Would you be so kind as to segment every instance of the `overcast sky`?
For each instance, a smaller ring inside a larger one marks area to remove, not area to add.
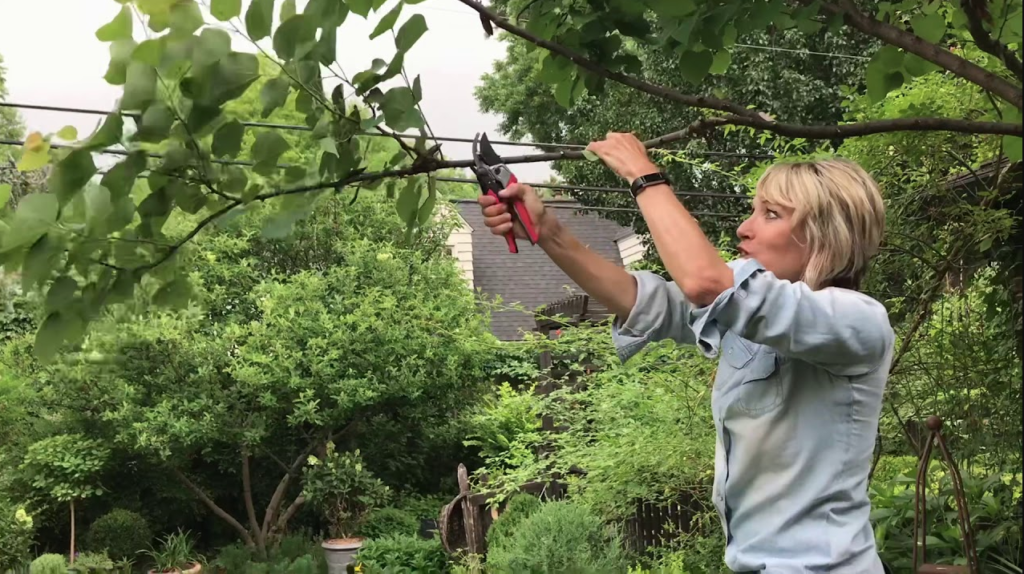
[[[84,108],[113,109],[122,87],[108,85],[103,79],[109,60],[108,45],[96,40],[95,31],[115,16],[121,6],[113,0],[0,0],[0,50],[7,72],[8,101]],[[494,38],[485,38],[476,13],[455,0],[431,0],[404,8],[399,25],[415,11],[425,16],[429,29],[405,58],[405,68],[411,78],[420,75],[423,88],[423,111],[437,136],[470,137],[482,130],[497,140],[498,117],[480,112],[472,92],[483,74],[491,71],[493,62],[504,56],[504,45]],[[387,33],[371,41],[367,38],[378,20],[395,2],[389,0],[378,14],[371,14],[367,21],[351,13],[339,31],[338,60],[349,77],[368,67],[374,57],[389,60],[394,52],[393,37]],[[83,136],[93,131],[101,118],[97,116],[29,110],[20,111],[29,131],[53,132],[65,125],[74,125]],[[545,179],[550,172],[547,164],[525,164],[514,167],[521,180],[534,181]],[[450,158],[469,158],[469,144],[445,143],[443,149]],[[256,51],[246,38],[234,36],[232,48],[241,51]],[[534,148],[500,148],[498,152],[516,156]],[[137,40],[146,38],[138,25],[134,26]],[[260,43],[271,52],[268,40]],[[306,0],[298,0],[300,11]],[[242,23],[234,21],[244,31]]]

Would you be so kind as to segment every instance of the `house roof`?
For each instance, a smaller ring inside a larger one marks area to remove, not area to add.
[[[518,304],[531,311],[576,294],[583,294],[582,289],[554,264],[540,248],[520,239],[518,255],[509,253],[504,239],[493,235],[483,223],[483,217],[476,200],[459,200],[455,202],[461,216],[471,228],[474,286],[489,298],[500,296],[504,305]],[[560,220],[578,239],[592,250],[619,265],[623,265],[616,240],[630,233],[629,229],[591,213],[585,214],[569,209],[560,209],[556,212]],[[501,340],[516,340],[522,338],[522,331],[532,331],[535,327],[534,315],[516,310],[496,310],[491,313],[491,330]],[[592,315],[607,315],[608,310],[592,298],[589,307]],[[564,201],[565,205],[580,205],[572,201]]]

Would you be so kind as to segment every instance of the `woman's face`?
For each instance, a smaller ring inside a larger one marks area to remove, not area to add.
[[[803,237],[799,230],[794,229],[792,209],[764,201],[756,195],[753,204],[753,213],[737,228],[737,235],[741,241],[738,247],[741,257],[756,259],[762,266],[779,278],[793,282],[799,281],[802,277],[807,263],[809,254]]]

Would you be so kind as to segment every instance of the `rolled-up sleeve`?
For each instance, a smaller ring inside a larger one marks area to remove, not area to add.
[[[692,344],[696,341],[688,320],[693,307],[676,284],[648,271],[631,272],[637,283],[637,300],[629,315],[625,318],[617,317],[612,325],[612,337],[620,360],[625,362],[649,343],[666,339],[671,339],[681,344]]]
[[[755,260],[749,259],[730,266],[734,273],[734,285],[723,292],[708,306],[688,308],[687,321],[698,346],[705,355],[712,358],[717,356],[722,337],[728,330],[747,340],[771,347],[781,354],[814,364],[841,376],[853,376],[873,371],[880,366],[895,338],[884,306],[867,296],[850,290],[831,288],[812,291],[806,283],[781,280],[766,270]]]

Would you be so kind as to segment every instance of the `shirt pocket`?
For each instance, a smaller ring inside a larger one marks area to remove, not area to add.
[[[778,354],[772,349],[762,345],[754,345],[729,332],[723,339],[723,352],[725,361],[735,370],[734,380],[736,387],[735,405],[743,412],[753,415],[763,414],[779,406],[782,400],[782,382],[779,370]]]

